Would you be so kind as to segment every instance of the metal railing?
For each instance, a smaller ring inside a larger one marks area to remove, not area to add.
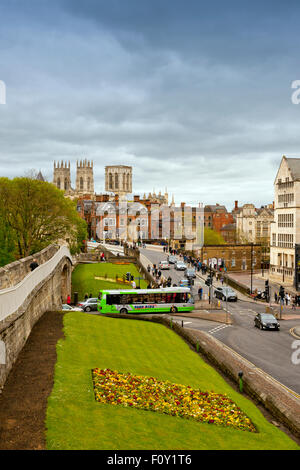
[[[72,257],[67,246],[62,246],[54,255],[51,259],[37,267],[34,271],[30,272],[22,281],[15,286],[0,290],[0,321],[3,320],[18,310],[35,287],[38,285],[52,273],[58,264],[64,257],[68,257],[72,262]]]

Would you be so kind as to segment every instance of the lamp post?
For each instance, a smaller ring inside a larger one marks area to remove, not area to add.
[[[253,288],[253,243],[251,243],[251,270],[250,279],[251,277],[250,282],[251,282],[250,289],[250,294],[252,294]]]

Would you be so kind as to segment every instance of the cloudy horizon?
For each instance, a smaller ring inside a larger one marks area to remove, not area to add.
[[[54,0],[50,3],[44,0],[5,0],[0,2],[0,80],[6,84],[6,105],[0,104],[0,154],[1,176],[21,176],[34,169],[52,181],[54,161],[71,161],[72,184],[75,184],[76,159],[94,160],[95,192],[104,192],[104,169],[106,165],[128,164],[133,167],[133,191],[138,194],[168,190],[170,199],[174,193],[176,203],[183,201],[190,205],[219,203],[231,210],[236,199],[240,204],[253,203],[258,207],[272,202],[274,198],[273,184],[282,155],[300,158],[300,106],[292,103],[292,82],[300,78],[297,45],[299,4],[291,0],[287,6],[280,1],[248,2],[195,1],[126,0]]]

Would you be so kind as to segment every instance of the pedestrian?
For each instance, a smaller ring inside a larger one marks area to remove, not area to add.
[[[285,296],[286,306],[289,304],[289,295],[287,292]]]
[[[203,290],[202,286],[201,288],[200,286],[198,290],[199,300],[202,300]]]
[[[278,298],[276,291],[274,294],[274,299],[276,304],[277,304]]]
[[[33,259],[33,261],[30,265],[30,267],[31,271],[32,271],[38,267],[39,266],[36,259]]]
[[[296,300],[296,296],[293,296],[292,301],[292,309],[295,310],[296,310],[296,306],[297,302]]]
[[[88,299],[88,293],[86,293],[84,297],[85,301]]]
[[[71,298],[69,294],[67,297],[67,304],[70,305],[71,303]]]

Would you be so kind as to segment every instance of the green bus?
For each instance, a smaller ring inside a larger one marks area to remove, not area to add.
[[[134,313],[149,313],[162,312],[166,313],[187,312],[191,311],[195,308],[194,301],[190,288],[180,287],[172,287],[168,288],[146,289],[105,290],[101,290],[98,297],[97,308],[100,313],[119,313],[123,314]]]

